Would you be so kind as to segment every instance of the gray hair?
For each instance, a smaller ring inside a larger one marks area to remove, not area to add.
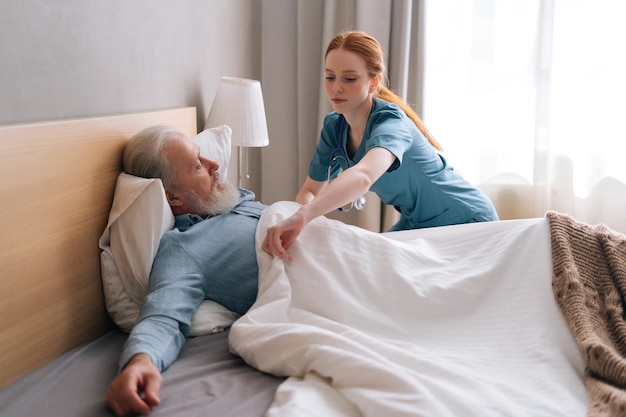
[[[128,174],[146,178],[160,178],[165,187],[173,186],[174,176],[165,154],[167,146],[184,135],[181,132],[168,126],[160,126],[151,127],[144,129],[129,139],[124,149],[122,158],[124,171]]]

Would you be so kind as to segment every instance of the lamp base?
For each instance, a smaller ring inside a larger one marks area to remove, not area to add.
[[[250,176],[248,166],[249,157],[248,152],[248,147],[240,146],[238,148],[238,187],[243,189],[243,179],[249,180]],[[245,171],[243,170],[245,165]],[[245,151],[245,156],[244,154]]]

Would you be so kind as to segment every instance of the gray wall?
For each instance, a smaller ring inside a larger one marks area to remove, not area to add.
[[[0,5],[0,124],[6,124],[112,114],[186,106],[196,106],[199,131],[203,128],[221,76],[261,79],[261,0],[1,0]],[[243,184],[261,196],[260,177]],[[251,165],[260,171],[260,150],[251,150]],[[236,150],[228,176],[236,181]]]
[[[181,106],[194,106],[198,108],[199,128],[203,125],[220,78],[224,75],[260,79],[260,0],[3,0],[0,5],[0,124],[14,123],[156,109]]]

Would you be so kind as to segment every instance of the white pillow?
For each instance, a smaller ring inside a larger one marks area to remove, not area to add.
[[[219,165],[218,173],[219,171],[223,179],[226,180],[228,172],[228,166],[231,155],[231,137],[232,131],[230,127],[226,125],[205,129],[195,137],[193,139],[199,146],[201,155],[208,159],[217,162]]]
[[[130,331],[136,322],[140,308],[147,291],[150,270],[162,236],[174,226],[174,218],[169,205],[160,179],[147,179],[121,173],[118,177],[108,223],[99,241],[101,251],[101,271],[106,308],[115,323],[123,330]],[[214,301],[205,300],[193,318],[190,336],[194,336],[222,331],[230,326],[239,316]],[[202,155],[219,163],[221,172],[226,176],[230,154],[231,129],[227,126],[221,126],[203,131],[193,139],[200,147]]]

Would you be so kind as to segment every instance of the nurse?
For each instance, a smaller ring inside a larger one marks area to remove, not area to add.
[[[415,111],[399,97],[384,86],[386,70],[381,46],[376,39],[359,30],[339,34],[331,40],[325,54],[325,91],[334,110],[326,116],[317,146],[309,168],[308,175],[295,200],[302,205],[293,215],[269,228],[262,247],[268,253],[287,259],[292,259],[287,250],[302,230],[312,219],[338,209],[342,210],[359,209],[364,205],[364,194],[369,190],[375,192],[384,203],[393,205],[400,214],[400,219],[389,231],[498,220],[498,216],[492,203],[482,192],[462,178],[439,153],[441,146],[430,134]]]

